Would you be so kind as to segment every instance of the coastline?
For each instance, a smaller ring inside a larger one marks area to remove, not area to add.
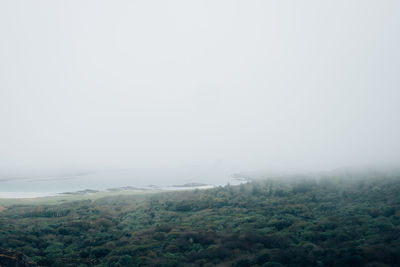
[[[66,191],[52,192],[48,191],[46,192],[24,191],[0,191],[0,200],[8,200],[17,199],[21,200],[26,199],[36,199],[54,197],[61,197],[63,198],[75,196],[87,197],[100,195],[104,196],[116,194],[125,194],[146,193],[144,192],[150,193],[166,191],[174,191],[204,189],[211,189],[223,185],[237,185],[248,182],[248,179],[241,177],[232,177],[223,184],[217,184],[195,183],[194,182],[176,185],[162,186],[153,185],[147,186],[124,186],[112,188],[102,189],[84,188],[80,190],[72,191]]]
[[[0,199],[28,199],[32,198],[51,197],[60,195],[58,193],[50,192],[4,192],[0,191]]]
[[[59,193],[51,192],[0,192],[0,199],[34,199],[50,197],[58,197],[81,196],[90,196],[100,194],[106,195],[110,194],[123,193],[127,193],[132,192],[130,193],[141,192],[146,192],[153,193],[151,192],[172,191],[192,190],[199,189],[210,189],[216,187],[215,185],[204,185],[206,186],[184,187],[178,187],[170,186],[166,187],[148,188],[124,189],[122,186],[119,191],[115,189],[105,190],[94,190],[88,189],[79,191],[71,192],[63,192]]]

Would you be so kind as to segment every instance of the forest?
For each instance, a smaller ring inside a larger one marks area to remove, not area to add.
[[[166,192],[153,194],[112,196],[93,200],[89,199],[53,205],[23,204],[11,205],[0,211],[0,248],[17,251],[26,255],[39,266],[239,266],[400,266],[400,174],[396,172],[369,172],[360,174],[346,173],[336,173],[307,176],[298,175],[253,180],[237,186],[228,185],[211,189]]]

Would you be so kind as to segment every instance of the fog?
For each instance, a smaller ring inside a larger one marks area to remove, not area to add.
[[[102,170],[145,169],[158,170],[183,168],[194,172],[204,168],[221,168],[230,172],[262,170],[269,171],[325,170],[345,166],[400,163],[400,1],[110,1],[28,1],[4,0],[0,5],[0,179],[29,176],[74,175],[81,172]]]

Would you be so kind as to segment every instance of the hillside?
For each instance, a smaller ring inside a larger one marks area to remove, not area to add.
[[[400,266],[400,176],[396,173],[347,174],[336,173],[317,177],[285,177],[263,180],[255,180],[247,184],[209,189],[130,196],[126,195],[114,196],[93,200],[84,200],[54,205],[16,205],[8,207],[0,213],[0,247],[19,251],[30,257],[40,266],[282,266]]]

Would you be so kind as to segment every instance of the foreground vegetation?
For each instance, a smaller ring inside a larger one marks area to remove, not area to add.
[[[400,175],[391,174],[347,175],[343,173],[319,178],[290,177],[254,181],[238,186],[228,186],[212,189],[130,196],[126,195],[107,197],[94,200],[83,200],[54,205],[14,205],[0,213],[0,247],[17,250],[29,256],[41,266],[282,266],[400,266]]]

